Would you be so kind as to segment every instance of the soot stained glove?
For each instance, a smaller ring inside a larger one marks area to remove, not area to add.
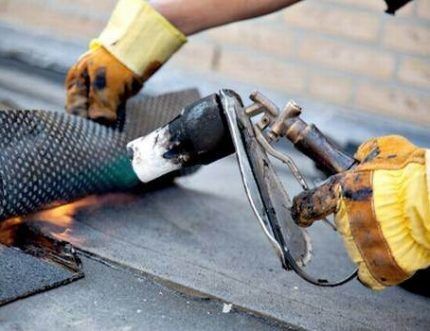
[[[142,0],[120,0],[117,5],[106,27],[99,37],[90,43],[90,50],[83,55],[69,71],[65,83],[67,91],[66,110],[70,113],[102,122],[113,123],[117,118],[118,106],[139,91],[142,87],[144,82],[162,66],[187,40],[185,36],[147,3]]]
[[[346,248],[351,258],[359,266],[359,279],[365,285],[376,290],[399,284],[414,275],[417,270],[428,268],[430,263],[430,151],[417,147],[401,136],[387,136],[369,140],[360,146],[355,156],[360,163],[354,169],[331,177],[322,185],[312,190],[303,192],[294,198],[292,211],[294,219],[300,225],[309,227],[314,221],[334,212],[337,228],[343,237]]]

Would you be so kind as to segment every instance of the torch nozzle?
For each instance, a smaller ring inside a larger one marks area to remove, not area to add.
[[[133,170],[141,181],[145,183],[152,181],[168,173],[172,172],[181,168],[181,163],[167,157],[167,156],[174,147],[170,140],[171,136],[169,132],[169,125],[167,125],[154,131],[146,136],[139,138],[128,143],[127,147],[128,155],[131,156]]]
[[[135,173],[142,182],[149,182],[169,173],[185,168],[203,164],[209,164],[234,152],[234,148],[223,110],[217,94],[213,94],[194,103],[184,108],[181,114],[165,126],[160,128],[145,136],[132,141],[127,146],[128,154],[132,159],[132,165]]]

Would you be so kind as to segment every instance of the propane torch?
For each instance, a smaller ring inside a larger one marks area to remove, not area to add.
[[[302,120],[300,116],[302,108],[291,100],[281,111],[276,104],[259,92],[252,93],[250,98],[253,102],[250,106],[244,107],[242,100],[236,93],[230,90],[222,90],[218,93],[208,96],[184,108],[181,114],[166,125],[145,136],[132,141],[127,146],[128,153],[132,160],[133,169],[141,181],[148,182],[168,173],[189,167],[211,163],[235,152],[248,199],[256,217],[279,257],[285,270],[293,270],[306,281],[319,286],[337,286],[347,282],[356,276],[356,270],[342,279],[334,282],[310,276],[302,267],[310,260],[310,242],[305,230],[296,224],[291,214],[291,200],[272,165],[269,156],[280,160],[287,166],[304,190],[311,189],[293,159],[273,146],[283,137],[290,141],[298,150],[312,159],[320,168],[329,174],[335,174],[349,169],[356,165],[356,160],[345,154],[329,141],[317,127]]]

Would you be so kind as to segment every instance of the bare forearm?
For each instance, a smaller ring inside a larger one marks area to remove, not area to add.
[[[174,25],[187,35],[193,34],[203,30],[233,22],[264,15],[288,6],[300,1],[301,0],[152,0],[151,4]]]

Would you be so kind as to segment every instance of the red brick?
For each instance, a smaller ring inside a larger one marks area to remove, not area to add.
[[[273,55],[286,56],[291,55],[292,51],[295,47],[293,36],[287,29],[278,28],[271,25],[267,25],[251,23],[236,23],[230,25],[212,30],[208,32],[210,39],[220,45],[228,44],[233,45],[237,45],[248,48],[252,51],[256,50],[269,53]]]
[[[383,113],[389,116],[393,116],[417,123],[430,125],[430,118],[429,114],[430,110],[430,96],[425,96],[411,92],[406,91],[403,89],[385,87],[380,85],[370,84],[361,84],[357,90],[355,104],[360,108],[372,112]]]
[[[363,8],[373,10],[380,12],[384,11],[386,8],[384,1],[366,0],[362,0],[358,1],[354,0],[328,0],[328,2],[338,4],[349,6],[353,8]]]
[[[6,8],[8,0],[0,0],[0,12],[6,10]]]
[[[386,3],[382,0],[358,0],[360,1],[354,0],[328,0],[329,2],[343,5],[348,6],[352,8],[360,8],[374,11],[382,14],[387,9]],[[396,17],[400,16],[401,17],[408,17],[413,15],[414,11],[414,6],[413,2],[408,4],[403,7],[396,13]],[[426,1],[428,0],[423,0]]]
[[[384,45],[394,50],[410,53],[425,55],[430,55],[430,28],[425,27],[412,24],[389,21],[384,30],[384,35],[383,39]]]
[[[115,6],[118,0],[72,0],[74,1],[66,0],[55,0],[55,3],[58,3],[58,5],[72,6],[88,12],[111,13]]]
[[[305,80],[306,70],[302,67],[279,61],[270,57],[255,55],[249,52],[239,51],[229,51],[223,50],[221,54],[220,62],[218,71],[231,79],[242,81],[249,84],[254,84],[256,88],[264,87],[284,91],[291,93],[303,92],[305,85]]]
[[[350,45],[317,38],[311,38],[303,40],[300,49],[299,54],[301,58],[314,64],[319,64],[342,71],[345,71],[378,78],[387,79],[391,77],[394,71],[395,65],[394,57],[386,52],[382,52],[367,48]]]
[[[430,91],[430,61],[424,61],[419,59],[413,58],[409,58],[404,60],[401,64],[398,75],[400,80],[406,83],[408,83],[429,89]]]
[[[327,74],[319,73],[315,73],[311,75],[309,85],[309,93],[313,96],[323,100],[340,104],[347,104],[351,97],[352,91],[352,83],[351,79]]]
[[[181,67],[187,70],[191,70],[197,72],[207,72],[211,70],[214,63],[216,54],[215,46],[212,44],[194,40],[189,40],[191,41],[187,44],[176,54],[173,57],[170,61],[169,65]]]
[[[417,15],[418,17],[426,19],[430,19],[430,1],[428,0],[418,0],[417,3],[417,11],[416,9]]]
[[[50,7],[49,4],[44,4],[40,2],[31,4],[25,1],[13,0],[8,3],[4,11],[0,11],[0,20],[16,24],[23,27],[31,29],[40,29],[58,36],[67,37],[73,37],[81,39],[90,39],[98,35],[106,23],[82,17],[78,17],[59,12]]]
[[[304,2],[294,6],[285,11],[285,22],[290,26],[313,30],[317,33],[325,33],[342,36],[367,41],[376,41],[378,37],[380,21],[377,15],[357,10],[338,9],[331,6],[325,6],[323,2]]]

